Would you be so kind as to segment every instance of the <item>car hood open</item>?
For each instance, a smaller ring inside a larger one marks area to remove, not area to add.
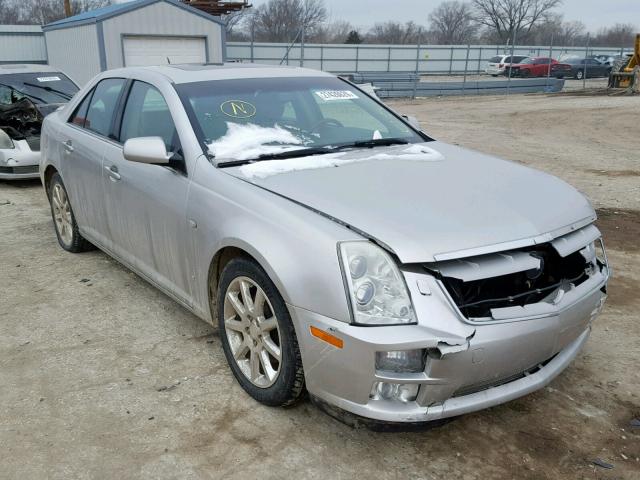
[[[420,263],[474,255],[545,242],[595,220],[595,213],[586,198],[572,187],[555,177],[517,164],[440,142],[429,142],[421,145],[383,147],[318,156],[260,162],[239,167],[227,168],[226,172],[303,205],[349,226],[390,248],[403,263]]]

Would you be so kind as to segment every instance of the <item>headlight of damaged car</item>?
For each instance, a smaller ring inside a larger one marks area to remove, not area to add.
[[[11,149],[15,148],[12,140],[9,136],[4,130],[0,129],[0,149]]]
[[[352,307],[353,319],[356,324],[367,325],[388,325],[411,324],[416,323],[416,317],[404,279],[392,258],[381,248],[367,241],[356,241],[339,243],[339,254]]]

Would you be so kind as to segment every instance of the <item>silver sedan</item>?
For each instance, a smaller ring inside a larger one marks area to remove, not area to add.
[[[313,401],[346,422],[371,424],[428,422],[467,413],[508,401],[543,387],[568,366],[588,339],[591,325],[603,306],[609,272],[592,205],[580,193],[560,180],[539,171],[433,140],[417,126],[345,80],[313,70],[234,64],[130,68],[105,72],[94,79],[63,109],[45,118],[40,175],[50,201],[58,241],[65,250],[79,253],[96,245],[209,323],[219,326],[224,352],[234,376],[249,395],[268,406],[293,405],[307,389]]]

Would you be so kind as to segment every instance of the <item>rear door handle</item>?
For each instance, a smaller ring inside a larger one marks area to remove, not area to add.
[[[118,172],[118,168],[114,165],[110,165],[112,166],[104,166],[105,171],[106,170],[112,181],[118,181],[121,179],[121,175]]]
[[[68,153],[70,153],[74,151],[74,147],[72,146],[72,142],[71,140],[67,140],[67,141],[63,143],[63,145],[65,149]]]

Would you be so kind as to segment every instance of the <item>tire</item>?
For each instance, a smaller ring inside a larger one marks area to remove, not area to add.
[[[575,75],[575,79],[578,80],[582,80],[584,76],[584,72],[582,70],[578,70]]]
[[[48,194],[52,217],[57,238],[59,244],[64,250],[74,253],[79,253],[95,249],[96,248],[81,235],[75,218],[65,186],[59,174],[55,173],[51,179],[48,190]]]
[[[301,356],[293,324],[284,301],[274,285],[262,268],[250,259],[239,257],[230,261],[224,268],[218,283],[217,300],[218,322],[221,341],[226,359],[237,381],[250,396],[264,405],[285,407],[295,404],[304,394],[304,374]],[[277,351],[278,346],[280,355],[279,361],[271,352]],[[259,291],[263,292],[265,300],[259,300]],[[245,292],[251,299],[248,303],[246,299]],[[239,313],[239,308],[244,311],[244,316]]]

